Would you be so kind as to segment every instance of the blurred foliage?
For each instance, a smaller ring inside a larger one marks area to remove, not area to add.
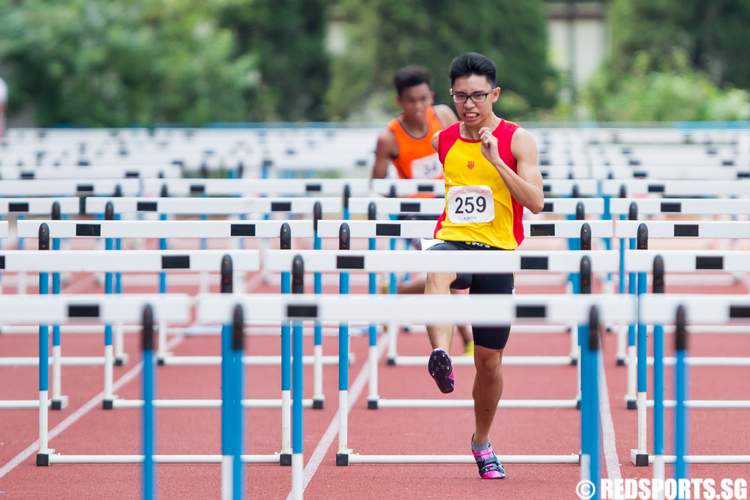
[[[648,70],[667,71],[673,68],[665,67],[665,63],[680,61],[685,54],[689,65],[697,70],[706,72],[714,82],[720,85],[731,85],[750,89],[750,67],[747,63],[748,27],[750,23],[750,0],[613,0],[609,13],[613,56],[608,67],[613,79],[626,75],[635,63],[636,57],[640,52],[647,52],[651,55]]]
[[[95,0],[0,0],[0,68],[10,88],[11,112],[32,111],[37,125],[129,126],[165,123],[199,125],[211,122],[256,121],[378,120],[397,109],[391,80],[396,69],[407,64],[421,64],[431,69],[438,102],[449,103],[447,69],[453,57],[466,51],[480,51],[493,59],[498,67],[498,82],[504,90],[496,110],[511,119],[557,120],[576,112],[565,99],[557,99],[565,79],[549,65],[547,24],[543,0],[477,0],[468,4],[446,0]],[[750,0],[607,0],[611,55],[582,96],[592,118],[599,120],[715,120],[748,119],[750,67],[744,60],[750,22]]]
[[[733,0],[613,0],[609,13],[611,40],[611,55],[589,84],[583,97],[593,119],[600,120],[633,121],[688,120],[742,120],[750,118],[750,97],[745,89],[750,89],[750,68],[743,53],[748,41],[746,27],[750,22],[750,2]]]
[[[220,24],[235,33],[238,54],[254,54],[257,61],[256,85],[248,93],[248,119],[254,121],[276,120],[291,121],[321,121],[326,119],[324,99],[329,79],[329,64],[325,44],[328,16],[328,0],[225,0],[221,5]]]
[[[585,100],[591,111],[594,119],[601,121],[676,121],[691,120],[706,121],[745,120],[750,119],[750,94],[746,91],[734,88],[722,90],[704,73],[690,67],[685,56],[675,53],[673,59],[666,63],[669,70],[658,69],[651,60],[652,56],[644,52],[636,57],[630,72],[614,83],[606,74],[600,73],[593,79],[584,95]]]
[[[212,120],[240,120],[246,117],[243,93],[250,85],[248,77],[252,65],[247,57],[233,57],[234,46],[232,32],[219,28],[212,19],[216,13],[211,5],[197,0],[144,0],[112,1],[70,0],[63,2],[52,0],[17,1],[0,0],[0,59],[12,82],[12,103],[15,107],[32,105],[38,125],[69,123],[90,126],[120,126],[163,122],[199,124]]]
[[[509,113],[523,113],[533,108],[548,107],[554,104],[557,87],[556,75],[547,60],[547,28],[542,1],[478,0],[469,4],[446,0],[423,1],[419,0],[340,0],[338,15],[345,21],[348,44],[352,48],[335,57],[327,100],[330,117],[341,120],[352,115],[366,116],[367,109],[383,110],[382,105],[395,112],[394,90],[392,83],[393,74],[399,67],[409,64],[422,64],[431,70],[438,102],[448,102],[448,67],[453,57],[468,51],[481,52],[494,60],[498,68],[498,82],[506,92],[499,102],[505,101]]]

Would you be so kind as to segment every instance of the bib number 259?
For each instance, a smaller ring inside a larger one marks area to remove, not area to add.
[[[494,207],[491,188],[485,186],[462,186],[453,188],[449,191],[448,202],[448,215],[450,221],[457,224],[478,223],[485,223],[494,220]]]

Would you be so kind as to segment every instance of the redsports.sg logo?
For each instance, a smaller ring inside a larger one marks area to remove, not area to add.
[[[598,491],[600,500],[655,500],[659,499],[670,500],[678,499],[685,500],[748,500],[748,487],[746,479],[677,479],[630,479],[601,479],[598,489],[592,481],[586,480],[580,481],[576,487],[576,495],[583,500],[588,500],[594,498]]]

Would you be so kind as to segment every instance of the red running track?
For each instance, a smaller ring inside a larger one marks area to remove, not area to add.
[[[334,466],[338,438],[329,431],[335,428],[337,404],[337,368],[329,365],[324,369],[326,408],[305,411],[305,460],[309,481],[305,494],[310,498],[472,498],[561,499],[572,498],[581,473],[576,465],[507,465],[508,477],[505,481],[480,481],[473,465],[368,465]],[[46,468],[35,467],[33,448],[37,435],[37,411],[4,409],[0,415],[0,495],[4,498],[139,498],[141,468],[137,465],[80,465],[58,464]],[[350,349],[355,356],[350,372],[353,406],[350,416],[349,445],[355,452],[370,454],[467,453],[474,417],[471,409],[366,409],[367,336],[353,336]],[[101,399],[102,367],[64,367],[63,392],[70,396],[70,405],[62,411],[50,411],[50,430],[63,429],[51,439],[51,447],[62,453],[140,453],[140,411],[127,409],[102,410],[97,398]],[[577,453],[579,442],[579,413],[575,410],[538,410],[500,409],[493,430],[493,443],[500,454],[554,454]],[[628,451],[636,444],[635,412],[624,409],[625,368],[614,366],[615,336],[607,334],[604,353],[611,418],[613,437],[603,439],[616,460],[602,461],[602,477],[648,477],[650,469],[631,466]],[[219,409],[157,409],[157,453],[220,453]],[[694,410],[689,413],[691,453],[750,453],[750,434],[746,431],[750,410]],[[505,398],[574,398],[576,369],[569,367],[505,367]],[[157,488],[159,498],[220,498],[219,465],[157,465]],[[157,369],[157,397],[219,398],[219,367],[168,367]],[[690,398],[747,398],[750,393],[750,368],[691,368]],[[440,395],[423,367],[390,367],[380,363],[380,397],[436,398]],[[247,411],[245,453],[274,453],[280,446],[280,410],[252,409]],[[247,498],[285,498],[291,489],[290,468],[273,465],[246,465]],[[567,354],[569,342],[565,334],[517,334],[513,335],[506,351],[508,355]],[[750,342],[742,335],[693,335],[690,354],[750,355]],[[36,368],[0,368],[0,399],[34,398],[37,390]],[[115,369],[115,380],[123,382],[117,393],[126,398],[139,398],[140,384],[136,335],[126,335],[126,347],[131,363]],[[279,371],[278,367],[254,367],[246,372],[246,397],[278,397]],[[172,350],[176,355],[219,354],[218,339],[215,335],[178,338]],[[97,334],[65,335],[62,350],[69,355],[100,355],[104,339]],[[731,478],[750,477],[750,466],[697,465],[689,467],[692,477]],[[0,335],[0,356],[36,354],[35,335]],[[425,355],[429,349],[425,334],[403,333],[399,341],[399,353]],[[252,336],[247,343],[249,354],[278,354],[278,336]],[[450,397],[470,398],[473,367],[456,367],[457,389]],[[332,336],[324,338],[325,354],[337,354],[337,339]],[[671,451],[671,411],[667,411],[667,452]],[[305,375],[306,394],[310,394],[313,374],[308,366]],[[563,290],[525,288],[519,292],[557,292]],[[672,370],[667,371],[667,395],[671,394]],[[306,353],[312,353],[312,336],[307,336]],[[89,283],[85,291],[96,291]],[[257,291],[274,291],[267,286]]]

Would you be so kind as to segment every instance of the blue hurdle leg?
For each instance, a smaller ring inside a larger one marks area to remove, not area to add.
[[[160,322],[158,329],[157,358],[157,362],[161,364],[168,354],[166,344],[167,340],[166,323]],[[159,272],[159,294],[167,294],[167,274],[164,272]],[[166,238],[159,238],[159,246],[161,250],[167,250],[168,246]],[[160,220],[167,220],[167,214],[160,214]]]
[[[242,457],[244,438],[244,412],[243,408],[244,386],[244,374],[243,349],[232,348],[232,361],[234,386],[233,408],[235,431],[234,429],[233,468],[233,496],[234,500],[241,500],[244,496],[244,470],[241,457]]]
[[[313,391],[312,405],[313,409],[323,409],[325,397],[323,393],[323,349],[322,345],[323,339],[321,322],[316,321],[314,325],[314,340]],[[322,273],[316,272],[314,275],[314,294],[322,294]],[[320,250],[322,246],[321,238],[316,233],[314,236],[313,249]]]
[[[104,390],[103,409],[112,409],[114,404],[113,383],[113,370],[114,360],[113,337],[113,329],[111,323],[106,323],[104,331],[104,347],[105,351],[104,358]],[[113,273],[105,273],[105,294],[112,294],[114,290],[113,277]],[[108,238],[105,241],[105,250],[113,250],[114,243],[112,239]]]
[[[638,431],[638,449],[637,453],[645,455],[646,462],[648,460],[647,441],[647,375],[648,371],[647,360],[647,335],[646,324],[641,320],[640,313],[640,300],[637,308],[638,312],[637,331],[637,409]],[[637,273],[637,298],[646,292],[646,273]]]
[[[221,330],[221,441],[222,467],[222,498],[234,498],[234,459],[236,444],[237,419],[236,418],[234,396],[235,398],[236,371],[232,365],[232,329],[230,324],[223,324]]]
[[[349,363],[349,328],[347,323],[341,323],[339,327],[339,371],[338,375],[339,381],[339,443],[337,457],[337,465],[348,465],[348,409],[349,405],[348,394],[348,383],[349,375],[348,371]],[[339,290],[340,294],[345,295],[349,293],[349,274],[342,272],[340,276]]]
[[[665,475],[664,466],[664,383],[664,330],[661,324],[654,325],[653,352],[654,361],[653,370],[654,377],[653,381],[654,407],[653,413],[654,423],[654,444],[653,449],[654,454],[653,465],[654,465],[653,476],[656,479],[664,479]]]
[[[37,456],[37,465],[49,465],[49,455],[51,451],[49,448],[48,425],[48,366],[49,354],[48,350],[49,338],[49,330],[48,325],[39,324],[39,364],[38,368],[39,384],[39,448]],[[44,295],[48,294],[48,273],[39,273],[39,294]]]
[[[291,465],[292,461],[291,412],[292,412],[291,391],[291,326],[287,321],[281,324],[281,362],[282,434],[282,444],[280,456],[280,465]],[[291,275],[288,271],[281,273],[281,293],[287,294],[291,292]]]
[[[676,313],[675,326],[675,355],[676,359],[675,370],[675,452],[674,478],[678,481],[689,478],[686,461],[687,447],[687,422],[686,403],[688,391],[688,385],[686,360],[688,344],[688,338],[686,316],[686,312],[683,306],[679,306]]]
[[[631,322],[628,326],[628,353],[627,371],[628,371],[626,403],[628,409],[636,409],[636,384],[637,380],[636,369],[637,364],[636,337],[636,324]],[[636,278],[636,273],[628,273],[628,293],[635,296],[637,291]],[[630,250],[635,249],[636,243],[634,239],[630,239]]]
[[[583,451],[585,458],[582,469],[582,479],[588,479],[597,487],[591,499],[599,499],[600,469],[599,434],[599,408],[598,385],[598,365],[599,351],[590,349],[589,343],[585,340],[582,343],[582,356],[583,386],[581,418],[582,418],[582,430],[584,438]],[[588,339],[589,329],[587,324],[581,328],[583,340]]]
[[[369,381],[368,409],[377,409],[379,397],[378,392],[378,364],[377,341],[377,324],[371,323],[368,327],[369,359],[368,358]],[[368,293],[372,295],[377,294],[377,273],[369,273],[368,278]],[[376,250],[376,239],[371,237],[368,241],[368,250]]]
[[[155,469],[153,456],[155,449],[155,416],[153,403],[154,395],[155,375],[153,349],[143,349],[143,356],[142,378],[143,410],[142,420],[143,430],[143,452],[144,456],[143,465],[143,496],[144,500],[154,499],[156,497],[155,490]]]
[[[61,334],[61,329],[59,323],[52,326],[53,365],[52,363],[53,370],[52,379],[53,384],[51,401],[50,405],[51,409],[59,410],[67,406],[67,397],[62,395],[62,384],[61,363],[62,359]],[[52,273],[52,293],[58,296],[61,292],[61,277],[60,273]],[[60,250],[60,239],[55,237],[52,241],[52,250]]]
[[[301,321],[296,321],[293,325],[293,373],[292,396],[293,401],[292,408],[292,448],[293,452],[292,459],[292,499],[303,499],[304,481],[304,475],[303,434],[304,430],[303,421],[303,331]]]

